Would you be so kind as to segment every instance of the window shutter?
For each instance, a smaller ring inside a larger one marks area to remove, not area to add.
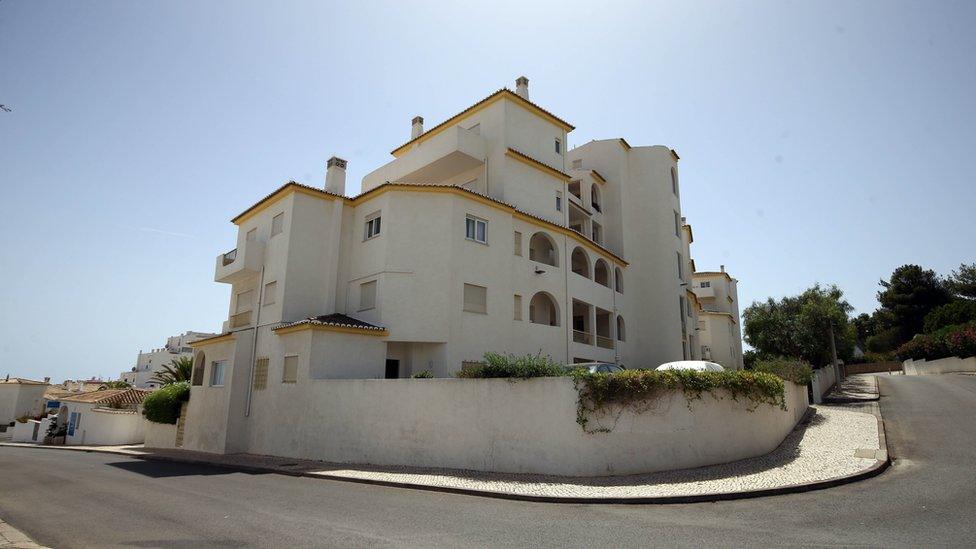
[[[486,313],[486,287],[469,284],[464,284],[463,298],[464,302],[463,310],[469,312]]]
[[[522,247],[522,233],[518,231],[514,231],[514,254],[517,256],[523,256]]]
[[[377,281],[373,281],[367,282],[360,285],[360,304],[359,311],[375,308]]]
[[[272,220],[271,236],[275,236],[283,231],[283,223],[284,213],[281,213],[274,216]]]
[[[284,383],[297,383],[298,356],[288,356],[284,358],[282,381]]]

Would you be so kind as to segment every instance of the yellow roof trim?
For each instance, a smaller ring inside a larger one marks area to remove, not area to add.
[[[468,108],[439,124],[415,138],[394,149],[391,153],[394,157],[402,156],[412,145],[421,143],[464,119],[473,115],[483,110],[502,99],[509,99],[526,110],[560,127],[565,131],[569,132],[576,128],[533,103],[519,96],[507,88],[503,88]]]
[[[389,331],[385,329],[381,330],[373,329],[356,328],[345,326],[336,326],[308,323],[303,323],[278,329],[273,331],[276,335],[285,335],[307,330],[314,331],[325,331],[345,333],[351,333],[360,335],[379,336],[389,336]]]
[[[345,197],[299,184],[293,181],[289,181],[232,219],[231,222],[237,225],[241,225],[274,204],[294,193],[298,193],[328,200],[341,200],[348,201],[349,199]]]
[[[726,272],[704,271],[694,272],[692,277],[704,277],[719,276],[723,276],[731,282],[732,280],[731,276]]]
[[[602,184],[605,184],[607,181],[599,172],[595,170],[591,170],[591,174],[593,178]]]
[[[201,347],[229,341],[234,341],[235,339],[234,332],[195,341],[187,344],[192,348]]]
[[[508,148],[505,155],[545,173],[562,181],[569,181],[571,176],[563,172],[514,149]]]

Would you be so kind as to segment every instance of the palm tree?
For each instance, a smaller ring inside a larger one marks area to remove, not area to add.
[[[193,363],[192,358],[184,356],[173,359],[170,364],[164,365],[162,370],[158,372],[149,380],[165,385],[183,381],[188,381],[192,378]]]

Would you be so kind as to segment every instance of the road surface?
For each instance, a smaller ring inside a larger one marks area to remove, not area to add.
[[[66,547],[416,546],[421,547],[500,546],[662,546],[857,545],[895,547],[942,546],[976,546],[976,376],[948,375],[922,377],[882,376],[881,405],[894,466],[877,478],[817,492],[717,503],[652,506],[549,504],[520,502],[269,474],[251,474],[204,466],[145,461],[112,455],[37,449],[0,448],[0,517],[47,546]]]

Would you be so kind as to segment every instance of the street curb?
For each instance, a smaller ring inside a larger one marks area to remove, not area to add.
[[[1,443],[0,446],[62,450],[119,455],[149,461],[198,464],[242,472],[265,474],[279,474],[288,476],[417,490],[490,498],[541,503],[597,504],[682,504],[736,500],[799,493],[825,489],[872,478],[883,472],[891,465],[884,428],[884,423],[879,407],[874,413],[878,423],[879,452],[883,452],[883,459],[879,459],[869,468],[850,475],[819,481],[758,490],[677,496],[631,497],[579,497],[541,496],[418,484],[412,483],[347,477],[322,473],[283,470],[267,467],[215,463],[206,460],[146,454],[137,454],[114,450],[97,450],[89,448],[73,448],[65,446],[41,446]]]

